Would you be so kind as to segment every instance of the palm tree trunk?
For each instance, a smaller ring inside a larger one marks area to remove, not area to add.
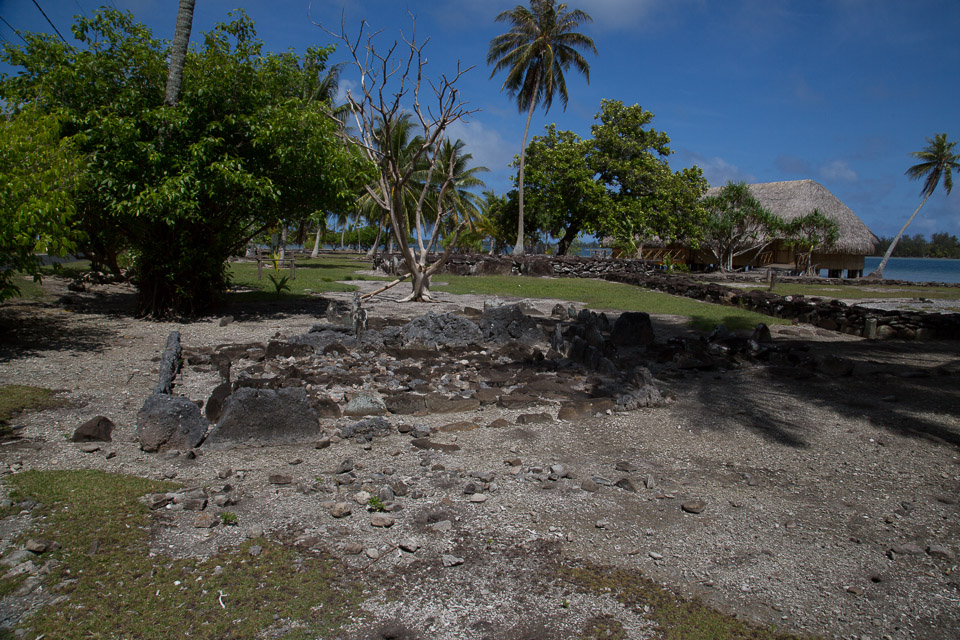
[[[896,237],[892,241],[878,267],[866,277],[882,278],[885,267],[894,250],[905,231],[914,219],[929,197],[931,193],[927,193],[917,208],[900,230]]]
[[[318,257],[321,244],[321,240],[323,229],[322,227],[318,227],[315,240],[315,244],[313,249],[311,253],[311,258],[316,258]]]
[[[536,95],[531,96],[520,155],[519,163],[518,182],[518,206],[519,210],[518,223],[518,237],[514,248],[513,255],[518,256],[524,255],[524,180],[525,152],[531,120],[537,102]],[[540,78],[539,69],[533,86],[538,86]]]
[[[373,245],[368,251],[366,255],[367,258],[372,258],[376,253],[379,246],[381,240],[382,234],[384,228],[385,216],[382,214],[379,221],[377,235]]]
[[[165,106],[176,106],[179,99],[186,53],[192,28],[192,22],[195,4],[195,0],[180,0],[171,52],[170,62],[165,92]]]

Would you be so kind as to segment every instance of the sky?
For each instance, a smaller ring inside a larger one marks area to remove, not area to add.
[[[855,212],[879,236],[893,236],[920,203],[921,184],[903,174],[916,161],[910,154],[939,132],[960,141],[960,1],[943,0],[569,0],[568,7],[585,10],[594,20],[580,30],[594,40],[598,53],[585,55],[591,66],[589,82],[571,69],[566,75],[570,99],[565,110],[558,99],[548,113],[539,108],[531,124],[531,136],[541,134],[549,123],[587,138],[603,98],[638,105],[655,114],[652,126],[671,137],[672,169],[699,165],[713,187],[735,180],[754,182],[811,179],[821,183]],[[460,67],[471,68],[457,85],[474,114],[451,128],[450,135],[464,140],[476,163],[491,169],[484,176],[487,187],[502,194],[511,188],[510,161],[519,153],[525,121],[514,100],[500,90],[505,77],[493,76],[485,58],[491,39],[509,28],[494,17],[518,4],[513,0],[197,0],[191,43],[202,43],[202,35],[239,6],[253,19],[267,51],[303,51],[306,46],[332,44],[335,39],[315,23],[338,32],[342,24],[354,38],[365,20],[367,33],[380,31],[373,43],[381,51],[415,31],[418,41],[427,40],[425,77],[436,80]],[[130,12],[162,39],[173,38],[177,0],[0,0],[0,17],[17,30],[53,32],[38,5],[68,42],[74,14],[89,14],[103,3]],[[960,235],[960,177],[957,192],[948,197],[940,186],[908,230],[908,234],[942,232]],[[342,90],[357,86],[360,73],[347,67],[343,73]],[[21,43],[15,31],[0,21],[0,42]],[[343,46],[330,60],[346,60]],[[16,72],[0,64],[0,73]]]

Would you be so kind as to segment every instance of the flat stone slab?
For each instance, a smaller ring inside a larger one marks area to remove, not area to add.
[[[322,434],[318,419],[305,390],[301,388],[282,388],[278,390],[245,388],[240,388],[225,400],[221,419],[211,431],[204,444],[204,448],[223,448],[243,444],[286,444],[309,443],[317,441]]]

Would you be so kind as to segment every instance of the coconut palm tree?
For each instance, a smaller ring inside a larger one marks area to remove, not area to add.
[[[470,189],[486,186],[478,174],[488,172],[488,168],[484,166],[468,167],[473,158],[471,153],[463,153],[467,143],[460,139],[453,141],[445,138],[440,149],[440,161],[438,168],[442,167],[451,180],[444,194],[441,215],[451,212],[456,212],[449,221],[466,220],[471,222],[481,215],[482,199]]]
[[[944,189],[949,196],[952,189],[952,174],[954,170],[960,172],[960,155],[954,152],[956,141],[948,142],[946,133],[936,134],[934,138],[926,138],[928,145],[920,151],[911,152],[912,156],[922,161],[906,170],[906,175],[913,180],[925,180],[921,191],[922,201],[892,241],[879,265],[868,277],[882,278],[884,269],[898,242],[927,200],[934,192],[940,183],[942,177]]]
[[[195,0],[179,0],[179,4],[174,37],[171,49],[170,63],[165,91],[165,105],[170,106],[175,106],[179,99],[186,54],[192,29],[192,24]]]
[[[516,99],[519,112],[528,112],[519,161],[518,183],[519,195],[518,235],[514,255],[523,255],[523,192],[525,150],[532,115],[537,105],[543,105],[545,112],[549,111],[554,97],[559,96],[565,110],[568,100],[568,95],[564,73],[572,66],[589,80],[589,65],[578,50],[592,50],[596,55],[596,48],[591,38],[575,31],[582,23],[592,22],[592,18],[582,10],[568,10],[565,3],[556,5],[554,0],[529,0],[529,8],[519,5],[498,15],[496,21],[511,24],[511,30],[490,40],[486,63],[494,65],[491,77],[503,70],[508,74],[501,88]]]

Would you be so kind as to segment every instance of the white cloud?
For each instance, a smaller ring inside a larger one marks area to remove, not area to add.
[[[820,166],[819,171],[819,176],[825,180],[832,180],[846,182],[856,182],[859,178],[858,174],[844,161],[840,160],[835,160]]]
[[[473,154],[473,166],[485,166],[495,173],[505,168],[513,161],[513,156],[519,153],[520,140],[511,143],[504,140],[499,132],[488,128],[476,118],[467,122],[459,121],[452,124],[447,130],[447,137],[454,140],[458,138],[463,140],[466,144],[466,152]]]
[[[574,6],[583,10],[592,17],[596,26],[602,29],[617,30],[647,30],[661,24],[665,20],[671,20],[685,12],[690,2],[683,2],[676,0],[584,0]]]
[[[735,182],[742,181],[749,183],[758,183],[757,177],[744,171],[720,157],[707,157],[695,152],[682,150],[677,153],[687,164],[699,166],[703,171],[704,175],[711,186],[722,186],[731,181]]]

